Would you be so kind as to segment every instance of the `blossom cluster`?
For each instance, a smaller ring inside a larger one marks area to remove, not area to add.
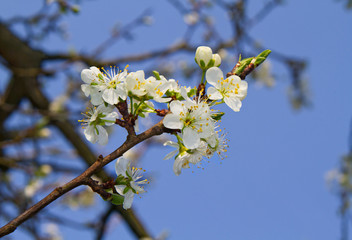
[[[202,77],[197,87],[193,88],[181,86],[173,79],[167,79],[155,71],[147,79],[143,70],[132,72],[127,71],[128,66],[122,70],[112,66],[107,71],[103,68],[91,67],[81,72],[81,77],[84,83],[80,86],[86,97],[90,97],[90,101],[93,107],[84,114],[86,119],[80,120],[84,126],[84,133],[87,140],[93,143],[97,142],[103,145],[108,142],[108,132],[104,127],[119,124],[124,127],[121,123],[132,124],[135,130],[138,131],[138,118],[147,117],[149,113],[154,113],[164,117],[163,124],[176,137],[177,141],[168,141],[163,145],[174,147],[174,151],[166,155],[165,159],[175,158],[173,170],[176,175],[181,174],[182,169],[189,168],[191,164],[199,166],[204,158],[210,158],[216,153],[223,158],[228,146],[224,135],[220,135],[219,123],[224,113],[214,109],[215,106],[224,103],[235,112],[240,111],[243,99],[247,96],[248,83],[241,79],[236,72],[225,77],[220,67],[221,59],[218,54],[214,54],[209,47],[202,46],[197,48],[195,56],[195,61],[199,66],[202,72]],[[140,186],[145,181],[138,181],[141,177],[137,168],[130,168],[130,162],[124,156],[116,161],[116,172],[118,176],[115,188],[116,192],[125,197],[124,208],[128,208],[132,205],[133,196],[144,191]],[[254,58],[246,59],[238,62],[238,67],[242,69],[250,64],[255,64],[259,65],[268,54],[264,57],[260,57],[260,62]],[[164,115],[158,114],[161,111],[154,108],[154,104],[165,104]]]

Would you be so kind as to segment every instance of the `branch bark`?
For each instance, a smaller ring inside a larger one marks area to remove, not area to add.
[[[111,153],[104,158],[100,157],[85,171],[79,176],[62,186],[57,188],[44,198],[36,204],[14,219],[0,229],[0,237],[7,235],[16,230],[17,227],[27,220],[32,217],[41,210],[54,201],[66,193],[77,187],[82,185],[86,185],[92,175],[106,165],[112,161],[119,157],[124,153],[139,143],[153,136],[162,134],[165,129],[161,121],[155,125],[151,128],[140,134],[135,136],[129,136],[126,140],[121,146]]]

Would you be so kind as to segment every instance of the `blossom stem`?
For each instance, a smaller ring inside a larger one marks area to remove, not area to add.
[[[130,97],[131,111],[130,111],[133,115],[133,99],[130,95]]]
[[[136,108],[133,114],[134,115],[138,114],[137,113],[137,111],[139,108],[144,102],[145,101],[141,101]],[[131,109],[131,111],[132,111],[132,110]]]
[[[206,71],[204,69],[202,72],[201,85],[204,81],[204,79]],[[205,86],[206,84],[206,79],[204,84]]]

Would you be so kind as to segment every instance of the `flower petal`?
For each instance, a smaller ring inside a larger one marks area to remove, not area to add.
[[[96,143],[98,139],[95,129],[96,128],[92,125],[87,126],[84,130],[84,134],[87,140],[91,142],[92,143]]]
[[[211,67],[213,68],[208,69],[206,73],[206,79],[208,83],[209,83],[218,89],[220,88],[220,85],[219,80],[223,80],[223,73],[220,68],[216,67]]]
[[[123,205],[123,208],[127,210],[127,209],[131,208],[133,202],[134,194],[132,191],[133,190],[129,190],[124,196],[125,197]]]
[[[229,98],[225,97],[224,100],[227,105],[236,112],[240,111],[241,105],[242,107],[242,102],[236,97]]]
[[[166,115],[163,121],[163,123],[166,128],[173,129],[182,129],[183,125],[183,122],[181,121],[179,116],[175,114],[170,113]]]
[[[119,157],[121,158],[118,158],[115,164],[115,171],[117,176],[122,175],[122,176],[127,177],[126,172],[128,164],[130,160],[124,157]]]
[[[183,140],[185,147],[189,149],[193,149],[197,147],[200,143],[200,139],[198,133],[196,131],[189,127],[185,127],[183,131]]]
[[[99,125],[96,126],[98,130],[98,143],[101,145],[106,145],[108,141],[108,134],[104,127],[103,127]]]
[[[119,97],[117,93],[114,88],[110,88],[108,89],[107,89],[103,92],[102,97],[104,100],[106,102],[112,105],[117,104],[118,102],[118,97]]]
[[[174,150],[166,155],[163,159],[163,160],[167,160],[172,158],[178,151],[177,149],[175,150]]]
[[[223,98],[223,97],[219,91],[214,87],[209,87],[207,90],[207,94],[209,98],[209,99],[214,100],[218,100]]]
[[[81,89],[84,93],[87,98],[90,94],[91,90],[91,86],[88,84],[82,84],[81,87]]]

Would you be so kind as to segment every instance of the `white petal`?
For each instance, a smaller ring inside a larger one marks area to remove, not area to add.
[[[110,121],[109,122],[105,122],[105,125],[108,126],[114,125],[116,120],[118,117],[118,113],[116,112],[112,112],[106,115],[106,116],[101,119],[106,120]]]
[[[92,143],[96,143],[96,142],[98,139],[95,129],[93,125],[91,125],[87,126],[84,130],[84,132],[86,139]]]
[[[122,176],[127,177],[126,172],[128,164],[130,160],[124,157],[119,157],[121,158],[118,158],[115,164],[115,171],[117,176],[122,175]]]
[[[218,100],[223,98],[223,97],[219,91],[214,87],[209,87],[207,90],[207,94],[209,98],[209,99],[214,100]]]
[[[171,101],[173,99],[171,98],[163,98],[159,97],[161,98],[156,98],[152,99],[155,100],[157,102],[162,103],[166,103]]]
[[[185,112],[186,108],[185,110],[185,101],[181,102],[177,100],[176,101],[172,101],[170,104],[170,108],[171,112],[175,114],[175,115],[179,115],[181,112]]]
[[[119,84],[116,88],[116,92],[121,99],[126,100],[127,96],[127,92],[124,84]]]
[[[87,84],[89,84],[96,79],[96,75],[89,69],[84,69],[83,71],[82,69],[81,76],[82,80]]]
[[[131,181],[130,183],[132,188],[138,193],[142,193],[146,191],[135,182]]]
[[[166,128],[173,129],[182,129],[183,127],[183,122],[181,121],[179,116],[171,113],[166,115],[163,121],[163,123]]]
[[[92,92],[91,93],[91,103],[96,106],[100,105],[104,103],[102,98],[101,96],[102,94],[100,92],[94,91]]]
[[[240,111],[241,105],[242,107],[242,102],[236,97],[229,98],[225,97],[224,100],[227,105],[236,112]]]
[[[133,202],[134,194],[132,191],[133,190],[129,190],[124,196],[125,197],[123,205],[123,208],[127,210],[127,209],[131,208]]]
[[[124,185],[115,185],[115,188],[118,194],[119,193],[121,195],[123,195],[123,192],[126,186]]]
[[[162,145],[167,146],[171,146],[177,148],[179,147],[178,143],[171,141],[167,141]]]
[[[220,80],[220,82],[223,78],[223,73],[220,68],[216,67],[211,67],[213,68],[208,69],[206,73],[206,81],[217,88],[218,90],[220,87],[220,83],[217,81]]]
[[[177,157],[175,161],[173,166],[173,170],[176,176],[179,176],[181,173],[182,167],[184,162],[184,158],[180,157]]]
[[[103,92],[102,97],[104,100],[106,102],[112,105],[117,104],[118,102],[118,95],[116,91],[114,90],[116,89],[111,88],[109,89],[107,89]]]
[[[81,87],[81,89],[84,93],[87,98],[90,94],[91,90],[91,86],[87,84],[82,84]]]
[[[183,131],[183,140],[185,147],[189,149],[193,149],[199,146],[200,142],[200,139],[198,133],[196,131],[189,127],[186,127]]]
[[[96,126],[98,130],[98,143],[101,145],[106,145],[108,142],[108,134],[106,130],[102,126],[98,125]]]
[[[163,159],[163,160],[167,160],[172,158],[176,153],[177,155],[178,150],[176,150],[178,149],[174,150],[166,155]]]

